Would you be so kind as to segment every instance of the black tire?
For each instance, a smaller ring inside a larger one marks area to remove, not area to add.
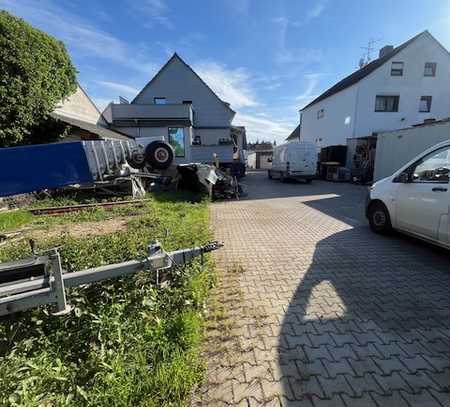
[[[139,151],[143,149],[136,149],[132,151],[130,156],[127,160],[128,164],[133,168],[138,169],[143,169],[146,165],[146,160],[145,156],[144,151]]]
[[[368,211],[368,218],[371,230],[376,233],[381,234],[388,234],[392,232],[392,227],[389,212],[385,205],[381,202],[376,201],[370,204]]]
[[[168,143],[161,141],[154,141],[147,146],[145,150],[145,158],[148,165],[155,169],[163,170],[168,168],[172,164],[174,157],[174,152],[172,148]]]
[[[305,183],[307,184],[311,184],[312,180],[313,179],[305,179]]]
[[[272,179],[272,174],[270,170],[268,170],[268,179]]]
[[[280,181],[281,183],[285,183],[286,182],[286,178],[285,178],[283,173],[280,173]]]

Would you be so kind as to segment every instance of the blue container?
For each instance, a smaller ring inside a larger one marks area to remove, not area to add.
[[[82,143],[78,142],[65,142],[52,144],[36,145],[8,148],[0,148],[0,197],[49,189],[75,184],[93,184],[93,179]]]

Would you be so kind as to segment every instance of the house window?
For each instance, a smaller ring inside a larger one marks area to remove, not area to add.
[[[177,157],[185,157],[185,141],[184,128],[176,127],[171,127],[168,129],[169,143],[173,148],[175,153],[176,158]]]
[[[324,117],[324,109],[321,109],[317,111],[317,119],[320,119]]]
[[[375,112],[398,112],[399,102],[399,96],[391,96],[377,95],[376,98],[375,108]]]
[[[424,76],[427,77],[435,77],[436,73],[436,68],[437,64],[434,62],[427,62],[425,63],[424,72]]]
[[[392,62],[391,69],[391,76],[403,76],[403,71],[404,63],[402,62]]]
[[[163,105],[161,104],[166,104],[166,98],[164,97],[155,97],[154,100],[154,104]]]
[[[431,108],[432,98],[432,96],[421,96],[420,101],[419,112],[430,112]]]

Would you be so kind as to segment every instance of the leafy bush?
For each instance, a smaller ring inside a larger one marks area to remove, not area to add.
[[[197,261],[187,266],[172,271],[169,284],[156,287],[152,273],[143,272],[127,277],[70,289],[68,297],[76,310],[65,317],[50,317],[43,308],[6,317],[0,321],[0,405],[23,406],[53,405],[98,406],[147,406],[180,405],[201,376],[202,368],[198,355],[202,319],[201,314],[212,279],[209,262],[203,270]],[[145,255],[149,240],[157,238],[167,250],[203,244],[210,238],[206,203],[170,202],[161,199],[148,202],[146,214],[133,218],[127,231],[101,236],[88,236],[82,239],[66,237],[59,237],[37,243],[41,249],[62,244],[62,263],[68,271],[131,259]],[[17,243],[0,249],[0,261],[23,257],[29,250],[26,243]]]
[[[63,44],[47,34],[32,27],[23,20],[13,16],[5,11],[0,11],[0,148],[26,142],[32,136],[32,132],[39,133],[39,126],[44,125],[49,128],[46,118],[61,100],[70,95],[76,90],[76,71]],[[37,140],[33,138],[34,142],[47,140]]]

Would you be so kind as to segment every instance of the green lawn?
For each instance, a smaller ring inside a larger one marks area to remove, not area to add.
[[[170,406],[183,405],[190,391],[202,378],[202,366],[199,355],[202,326],[202,311],[213,280],[212,264],[208,260],[204,269],[196,262],[174,271],[169,284],[157,288],[152,282],[153,277],[143,272],[129,277],[71,289],[68,296],[75,309],[69,316],[51,317],[45,308],[20,313],[0,320],[0,405],[19,406]],[[152,239],[159,239],[165,249],[170,250],[202,244],[211,238],[208,226],[208,213],[206,200],[197,203],[181,200],[179,195],[157,195],[136,213],[136,208],[122,208],[112,211],[96,210],[90,213],[74,214],[56,218],[41,217],[31,218],[24,211],[22,220],[0,220],[0,230],[38,222],[51,229],[54,225],[87,220],[103,220],[119,213],[123,216],[131,215],[127,230],[99,236],[86,236],[82,238],[60,236],[36,241],[38,250],[61,244],[62,265],[69,271],[132,259],[145,255],[148,242]],[[28,243],[24,240],[0,247],[0,262],[29,255]]]

